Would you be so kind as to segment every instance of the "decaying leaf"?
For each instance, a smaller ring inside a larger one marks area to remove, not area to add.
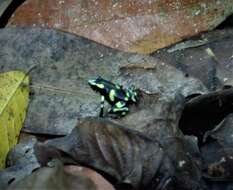
[[[225,182],[232,182],[233,176],[233,146],[232,142],[233,132],[233,114],[231,113],[225,118],[223,120],[214,130],[210,131],[206,137],[205,142],[205,144],[201,149],[203,159],[205,175],[206,178],[213,182],[220,181],[226,186],[228,184]]]
[[[190,189],[198,187],[202,185],[201,180],[200,169],[196,167],[195,162],[186,155],[185,149],[176,138],[171,138],[174,140],[171,146],[171,141],[164,139],[170,146],[169,148],[165,148],[165,141],[162,146],[159,141],[148,138],[135,131],[116,124],[106,119],[92,118],[86,118],[84,121],[76,126],[70,134],[63,138],[54,139],[37,146],[36,150],[38,160],[44,156],[41,156],[46,149],[51,148],[55,149],[55,151],[59,151],[65,155],[70,157],[77,162],[86,165],[95,169],[114,179],[113,184],[123,190],[126,184],[136,189],[155,189],[162,190],[167,188],[174,189],[175,187],[179,188]],[[186,181],[185,184],[181,179],[185,177]]]
[[[231,28],[223,30],[216,30],[203,34],[203,35],[176,45],[169,49],[165,49],[160,51],[153,54],[153,56],[161,60],[174,66],[178,69],[182,71],[187,77],[192,77],[197,78],[203,82],[203,83],[208,89],[213,90],[213,85],[218,90],[223,88],[226,86],[233,86],[233,49],[233,30]],[[209,47],[214,54],[216,60],[214,60],[205,52]],[[200,41],[205,43],[197,47],[193,48],[189,47],[196,44],[194,43]]]
[[[96,187],[97,190],[115,190],[115,188],[106,180],[99,174],[95,171],[91,169],[88,168],[75,165],[68,165],[64,167],[64,170],[68,173],[76,176],[80,176],[81,175],[89,178],[90,179],[95,183]]]
[[[229,89],[221,90],[214,92],[202,95],[197,96],[189,100],[186,104],[180,120],[179,122],[179,126],[183,133],[187,135],[194,135],[198,137],[199,138],[199,142],[202,142],[202,139],[205,133],[210,130],[214,129],[228,114],[232,113],[233,107],[232,103],[233,95],[233,89],[231,88]]]
[[[161,183],[165,183],[165,181],[161,178],[172,177],[172,169],[168,159],[164,154],[163,151],[157,142],[154,142],[142,136],[138,133],[127,129],[103,119],[88,118],[76,127],[71,134],[63,138],[55,139],[47,142],[44,146],[52,147],[65,153],[80,163],[91,166],[91,167],[103,172],[108,175],[115,178],[118,185],[128,184],[135,188],[146,187],[150,184],[156,172],[160,173],[162,176],[158,175],[158,180],[153,182],[157,187]],[[167,173],[161,173],[157,170],[167,170]],[[160,167],[162,162],[166,162],[164,166]],[[153,170],[149,169],[153,167]],[[163,175],[167,174],[167,176]]]
[[[56,0],[49,0],[45,1],[35,0],[28,0],[19,8],[11,19],[8,25],[23,26],[38,26],[56,28],[83,36],[113,48],[131,52],[150,53],[174,43],[208,30],[212,29],[223,21],[228,16],[233,12],[233,7],[232,0],[188,0],[166,1],[162,0],[150,1],[114,0],[116,1],[106,0],[81,0],[77,1],[71,0],[62,1]]]
[[[6,156],[8,152],[17,142],[20,130],[22,127],[26,114],[27,104],[28,106],[29,92],[28,86],[29,84],[29,78],[23,72],[17,71],[13,71],[9,72],[0,74],[0,88],[1,86],[0,93],[0,140],[0,168],[3,168],[5,166],[5,162]]]
[[[55,160],[51,163],[49,164],[52,166],[48,167],[40,168],[29,176],[26,177],[22,180],[15,183],[9,186],[8,190],[27,189],[41,189],[45,190],[58,189],[75,190],[73,189],[80,190],[97,190],[97,189],[93,181],[89,178],[85,176],[81,175],[81,173],[77,174],[65,170],[63,165],[59,161]]]
[[[125,117],[118,119],[110,119],[115,123],[119,124],[138,131],[142,134],[150,138],[159,140],[160,141],[169,137],[178,137],[182,136],[181,132],[178,128],[178,122],[182,113],[184,105],[184,98],[181,94],[173,95],[176,97],[170,97],[163,94],[147,93],[143,91],[139,91],[139,100],[136,106],[130,106],[130,113]]]
[[[33,137],[29,136],[26,138],[22,139],[22,135],[21,134],[19,142],[14,148],[10,150],[8,154],[6,163],[6,167],[4,170],[0,171],[0,189],[6,189],[11,183],[16,182],[31,174],[34,170],[40,167],[40,165],[37,161],[36,157],[34,153],[34,148],[33,150],[34,144],[38,141]]]
[[[208,136],[210,136],[218,141],[222,146],[229,147],[233,147],[233,116],[232,112],[226,116],[216,128],[216,129],[210,132]]]
[[[4,12],[10,4],[12,1],[13,0],[2,0],[0,3],[0,18]]]
[[[172,102],[178,94],[182,94],[184,97],[194,93],[205,93],[207,90],[200,81],[190,77],[186,77],[181,71],[161,61],[150,56],[120,52],[80,37],[59,31],[37,28],[6,28],[0,31],[0,53],[2,61],[0,66],[3,71],[7,71],[13,69],[26,70],[33,65],[38,65],[30,74],[32,81],[32,89],[34,93],[31,99],[25,124],[24,131],[34,133],[57,135],[65,135],[71,132],[76,123],[86,117],[99,115],[100,101],[100,95],[91,90],[87,83],[88,79],[100,76],[115,83],[119,83],[126,87],[134,86],[149,94],[157,94],[161,97],[158,104],[158,108],[151,106],[155,114],[152,118],[158,116],[157,119],[172,118],[173,122],[179,117],[174,113],[176,109]],[[156,95],[149,99],[156,107]],[[159,107],[166,111],[165,115],[159,110]],[[147,107],[141,106],[141,111]],[[172,112],[168,113],[170,108]],[[152,112],[148,115],[152,116]],[[148,101],[147,105],[151,104]],[[150,113],[148,111],[143,113]],[[177,113],[180,113],[180,109]]]

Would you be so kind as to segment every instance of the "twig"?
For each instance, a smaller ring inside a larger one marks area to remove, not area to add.
[[[79,94],[91,96],[95,97],[94,96],[94,95],[87,93],[82,92],[84,91],[80,91],[76,90],[74,91],[67,89],[62,88],[49,85],[45,84],[47,85],[41,84],[34,84],[29,86],[32,88],[38,89],[40,90],[42,89],[54,92],[56,92],[72,95],[81,95]]]
[[[216,68],[218,64],[219,66],[219,62],[213,51],[209,48],[208,48],[205,50],[208,56],[213,60],[213,64],[211,64],[211,65],[210,69],[211,67],[210,73],[211,71],[210,77],[211,77],[210,81],[211,79],[211,87],[210,87],[212,91],[215,91],[217,88],[217,70]]]

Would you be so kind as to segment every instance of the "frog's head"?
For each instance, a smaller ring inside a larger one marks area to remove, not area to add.
[[[126,94],[129,99],[133,102],[136,103],[138,100],[138,93],[135,87],[136,86],[133,86],[127,89],[127,93]]]
[[[88,80],[88,83],[92,89],[98,92],[99,92],[105,88],[104,83],[104,79],[101,77],[97,77],[99,78],[93,79]]]

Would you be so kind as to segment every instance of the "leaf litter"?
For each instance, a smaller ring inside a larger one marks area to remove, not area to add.
[[[102,46],[88,40],[57,31],[36,28],[30,29],[7,29],[0,31],[3,39],[9,39],[7,45],[0,50],[4,60],[8,63],[1,66],[5,71],[17,68],[23,70],[31,64],[37,63],[39,67],[30,73],[32,80],[32,86],[38,84],[51,87],[52,91],[37,89],[31,99],[27,120],[24,129],[26,133],[54,135],[66,135],[66,136],[49,140],[42,143],[38,142],[29,149],[31,156],[20,156],[19,163],[15,162],[5,171],[0,172],[0,180],[5,179],[11,169],[16,176],[19,170],[13,170],[16,165],[24,164],[20,169],[24,170],[29,162],[33,164],[28,173],[21,173],[22,178],[11,181],[11,178],[7,178],[9,183],[0,182],[5,188],[10,184],[9,188],[43,185],[44,188],[54,187],[51,177],[58,181],[65,171],[56,168],[61,168],[65,165],[77,164],[86,166],[98,172],[114,185],[116,189],[187,189],[206,189],[210,187],[217,188],[216,181],[226,181],[232,177],[231,162],[231,156],[232,152],[229,143],[220,141],[221,133],[213,128],[231,112],[232,89],[221,89],[217,86],[217,92],[212,92],[199,80],[191,77],[187,77],[185,73],[166,63],[150,56],[124,53]],[[88,78],[99,75],[117,82],[127,87],[133,84],[140,90],[140,100],[137,105],[133,105],[129,114],[125,117],[119,119],[103,118],[96,117],[99,111],[98,95],[93,94],[86,84]],[[66,179],[71,181],[84,180],[83,189],[88,184],[96,189],[93,182],[81,175],[77,178]],[[33,39],[38,41],[40,46],[24,48]],[[61,89],[69,89],[73,96],[66,96],[60,94]],[[222,124],[224,129],[230,127],[227,117]],[[14,55],[17,62],[7,59],[9,52]],[[200,125],[202,116],[206,119],[206,125]],[[44,172],[48,173],[44,179],[37,178]],[[10,152],[9,161],[18,155]],[[73,116],[68,119],[64,116],[67,112]],[[11,39],[12,35],[16,36],[12,47]],[[30,36],[28,40],[21,40],[23,36]],[[32,163],[23,157],[35,159]],[[207,131],[209,135],[201,142]],[[32,178],[36,179],[37,183],[32,183]],[[61,180],[61,186],[67,183]],[[29,65],[22,64],[19,60],[23,61]],[[193,114],[191,110],[199,110]],[[200,110],[202,114],[196,115]],[[101,55],[98,60],[96,55]],[[58,104],[63,110],[58,109]],[[59,164],[54,167],[54,162]],[[37,167],[41,168],[33,172]],[[69,58],[73,53],[72,60]],[[47,123],[48,114],[50,119]],[[227,131],[229,137],[231,132]],[[7,50],[8,55],[4,56]],[[53,39],[48,38],[53,35]],[[186,135],[196,135],[196,137]]]

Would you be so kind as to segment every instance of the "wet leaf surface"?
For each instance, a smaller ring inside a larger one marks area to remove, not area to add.
[[[186,78],[183,73],[165,63],[153,58],[149,56],[119,52],[119,51],[108,48],[83,38],[73,35],[57,31],[37,28],[29,28],[19,29],[5,29],[0,31],[0,43],[2,47],[0,50],[1,60],[0,67],[2,71],[6,71],[14,69],[27,71],[33,65],[37,65],[29,74],[32,79],[32,94],[28,113],[24,129],[23,130],[29,132],[39,134],[64,135],[70,132],[77,122],[88,116],[98,116],[100,109],[100,96],[91,90],[87,83],[88,79],[98,76],[117,82],[127,87],[133,85],[145,92],[151,94],[159,93],[163,97],[165,101],[161,99],[160,108],[167,111],[171,108],[164,102],[170,102],[179,94],[186,96],[196,93],[205,93],[207,91],[200,81],[191,78]],[[154,113],[160,118],[161,111],[155,109]],[[163,118],[171,117],[176,121],[178,116],[171,116],[169,114]],[[176,109],[175,107],[170,109]]]
[[[199,96],[193,98],[186,103],[181,118],[179,122],[179,126],[183,133],[189,135],[194,135],[198,137],[199,138],[199,142],[202,142],[202,139],[205,133],[215,128],[228,114],[232,113],[233,109],[232,104],[233,94],[233,90],[232,88],[224,90],[221,90],[203,95],[199,95]]]
[[[183,72],[187,76],[189,76],[200,79],[210,91],[213,85],[213,80],[216,80],[216,89],[221,89],[225,86],[233,86],[233,66],[232,68],[233,62],[233,32],[232,28],[230,28],[226,30],[218,30],[204,34],[200,37],[192,39],[176,45],[170,48],[161,51],[157,53],[153,54],[153,56],[161,60],[174,66]],[[210,58],[206,52],[207,47],[211,49],[215,55],[217,59],[217,63],[211,58]]]
[[[182,135],[177,126],[184,107],[184,98],[181,94],[177,94],[172,97],[157,93],[158,94],[151,94],[140,91],[140,100],[138,104],[134,107],[130,107],[131,111],[129,115],[125,117],[118,119],[112,119],[113,122],[122,125],[127,126],[127,127],[140,132],[146,136],[161,141],[166,138],[171,137],[182,136]]]
[[[106,119],[92,118],[86,118],[83,122],[76,127],[70,134],[63,138],[54,139],[44,143],[37,148],[37,156],[40,161],[42,149],[54,148],[66,154],[79,163],[89,166],[115,179],[115,184],[119,189],[123,188],[125,184],[131,185],[135,189],[164,189],[169,188],[173,189],[176,187],[180,189],[190,189],[203,186],[202,185],[200,169],[197,165],[196,161],[192,160],[190,156],[196,151],[193,150],[188,157],[185,148],[188,144],[183,138],[167,138],[160,145],[160,142],[146,137],[135,131],[127,128],[127,126],[120,126]],[[186,180],[181,180],[185,177]]]
[[[114,190],[114,187],[99,174],[93,170],[92,170],[88,168],[83,167],[74,165],[68,165],[64,167],[64,170],[68,173],[79,176],[80,175],[85,176],[89,178],[95,183],[96,187],[97,190]]]
[[[228,116],[224,118],[224,119],[219,125],[216,130],[209,134],[212,138],[216,139],[222,146],[226,146],[229,147],[233,146],[233,126],[232,128],[233,120],[233,115],[231,114],[228,115]]]
[[[93,167],[117,179],[121,183],[126,183],[130,184],[136,188],[138,188],[143,185],[147,186],[150,182],[163,159],[163,151],[159,145],[135,132],[131,132],[126,129],[121,127],[106,120],[94,119],[87,119],[74,129],[72,133],[66,137],[48,142],[48,145],[56,148],[72,156],[72,158],[79,162]],[[154,170],[152,171],[148,169],[152,166],[154,166]]]
[[[4,189],[10,184],[10,189],[25,188],[25,187],[49,189],[54,188],[79,189],[114,189],[183,190],[205,189],[224,190],[232,188],[233,155],[232,142],[232,114],[232,96],[233,92],[231,88],[221,90],[226,85],[231,85],[231,71],[230,62],[221,62],[225,54],[231,56],[231,32],[226,31],[211,33],[200,47],[192,48],[187,48],[187,44],[175,47],[184,49],[180,51],[181,55],[193,50],[198,52],[193,62],[183,62],[187,57],[181,57],[182,62],[177,62],[178,52],[163,54],[165,50],[154,56],[158,56],[163,61],[151,56],[125,53],[102,46],[86,39],[69,34],[52,30],[36,28],[0,29],[1,59],[0,68],[4,71],[15,69],[26,71],[33,65],[37,66],[28,74],[32,77],[31,92],[31,101],[27,120],[25,124],[24,131],[36,134],[39,139],[46,142],[36,144],[34,148],[35,138],[28,139],[26,135],[21,142],[8,156],[8,168],[0,173],[0,188]],[[130,113],[125,117],[116,119],[110,118],[106,111],[104,118],[98,118],[100,107],[100,97],[87,84],[87,80],[99,75],[127,87],[134,85],[139,89],[139,101],[134,105],[129,105]],[[218,63],[206,53],[206,48],[210,47],[216,55]],[[218,80],[216,91],[212,92],[213,82],[215,76]],[[67,134],[67,136],[46,141],[46,139],[57,135],[62,136]],[[205,59],[199,66],[198,55],[203,55]],[[224,48],[225,52],[220,54],[216,53],[219,47]],[[98,173],[105,177],[114,187],[108,184]],[[59,162],[52,160],[57,158],[64,164],[70,166],[64,166]],[[77,164],[91,168],[80,168]],[[184,136],[182,133],[195,136]],[[203,76],[207,70],[209,75]],[[206,70],[201,70],[202,65]]]
[[[94,182],[89,178],[87,176],[81,175],[81,172],[73,172],[70,170],[64,168],[62,164],[58,161],[54,161],[52,162],[50,167],[44,167],[39,169],[33,173],[29,176],[18,182],[14,183],[7,188],[8,190],[19,189],[43,189],[47,190],[54,189],[65,189],[69,190],[74,189],[81,190],[88,189],[93,190],[97,190],[97,189]]]
[[[198,34],[204,31],[211,30],[219,24],[228,16],[233,12],[232,0],[224,0],[220,1],[212,0],[199,0],[173,1],[169,0],[165,1],[161,0],[157,1],[133,1],[129,0],[121,1],[119,0],[115,1],[105,0],[101,1],[83,0],[78,1],[70,0],[63,1],[55,0],[39,1],[41,0],[28,0],[19,8],[9,22],[8,26],[38,26],[56,28],[83,36],[108,46],[122,50],[131,52],[150,53],[179,41]]]
[[[217,30],[203,35],[199,38],[195,38],[176,45],[172,47],[153,54],[153,56],[162,60],[174,66],[183,72],[188,77],[190,76],[201,80],[208,89],[212,91],[214,84],[217,91],[211,93],[203,94],[197,93],[187,97],[183,112],[180,120],[179,125],[183,133],[197,136],[199,140],[199,145],[203,159],[202,165],[204,177],[209,189],[220,190],[232,189],[232,144],[231,129],[232,127],[231,116],[227,116],[233,112],[232,103],[232,89],[230,88],[232,85],[232,58],[231,60],[233,47],[232,44],[232,28],[227,30]],[[211,48],[215,55],[215,59],[211,58],[206,52],[206,48]],[[204,137],[204,143],[202,143],[203,135]]]
[[[1,17],[3,13],[4,13],[7,8],[11,3],[13,0],[1,0],[0,3],[0,17]]]
[[[224,189],[223,186],[226,189],[232,187],[233,171],[233,148],[232,144],[233,128],[233,124],[232,126],[233,119],[232,114],[229,114],[216,128],[216,129],[211,131],[206,138],[206,142],[205,144],[201,149],[204,161],[204,167],[206,174],[205,178],[206,177],[209,181],[210,184],[217,189]],[[221,183],[216,183],[219,182]]]
[[[12,183],[15,182],[22,180],[24,177],[29,175],[36,169],[40,167],[40,165],[37,160],[35,156],[33,147],[36,142],[36,141],[35,137],[27,137],[13,148],[8,154],[7,163],[7,167],[5,170],[1,170],[0,173],[0,189],[4,189]]]

